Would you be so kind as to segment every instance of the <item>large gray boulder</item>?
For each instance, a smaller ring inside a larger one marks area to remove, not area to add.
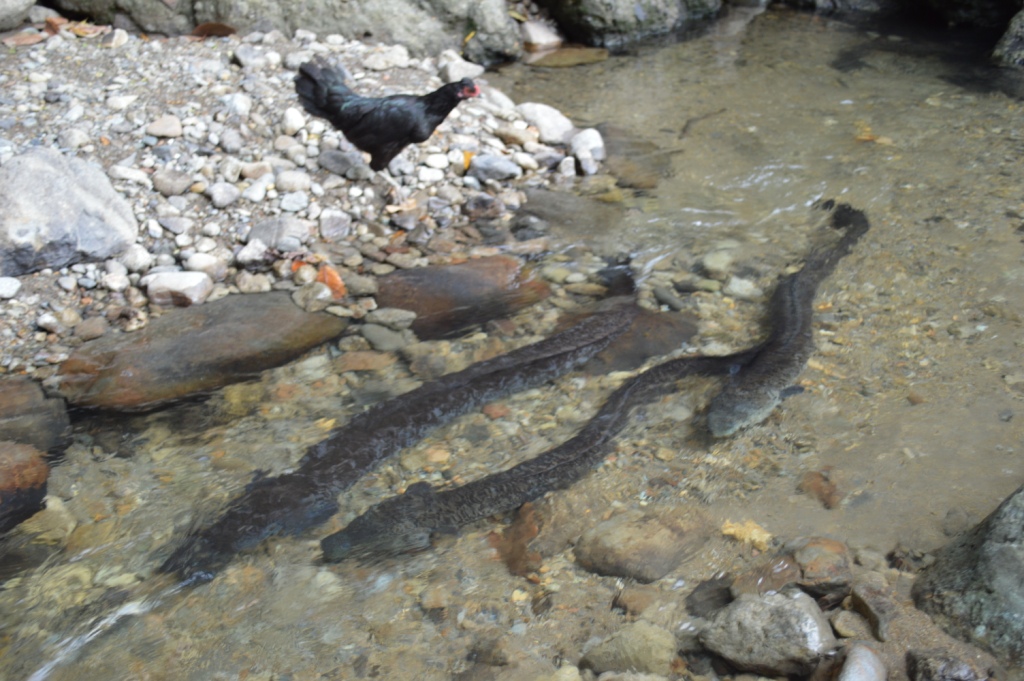
[[[27,17],[29,8],[34,4],[34,0],[0,0],[0,31],[3,31],[18,27]]]
[[[35,148],[13,158],[0,168],[0,275],[16,276],[48,268],[58,268],[84,260],[99,261],[119,254],[135,241],[139,228],[130,205],[114,189],[103,170],[97,166],[48,148]]]
[[[911,592],[918,608],[927,612],[950,634],[975,643],[989,650],[1010,667],[1019,668],[1024,664],[1024,486],[1022,486],[976,527],[939,551],[933,564],[920,573]]]
[[[722,5],[721,0],[538,0],[538,4],[548,9],[551,15],[568,38],[588,45],[615,48],[652,36],[666,34],[683,27],[692,22],[711,17],[718,13]]]
[[[1020,10],[1014,17],[993,51],[993,56],[996,61],[1006,66],[1024,67],[1024,10]]]
[[[332,0],[309,0],[300,4],[267,0],[183,0],[160,2],[149,0],[55,0],[56,7],[64,11],[87,15],[100,22],[111,22],[117,17],[128,20],[147,32],[178,34],[189,32],[196,24],[213,21],[227,23],[243,33],[278,29],[291,35],[296,29],[309,29],[321,35],[339,34],[349,38],[404,45],[416,56],[436,55],[445,49],[462,46],[464,40],[472,34],[465,45],[466,58],[485,64],[518,56],[521,51],[518,25],[508,14],[505,0],[349,0],[343,3]]]

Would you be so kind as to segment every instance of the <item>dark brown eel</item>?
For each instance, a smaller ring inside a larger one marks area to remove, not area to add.
[[[572,327],[549,338],[441,377],[354,416],[347,424],[332,431],[326,439],[310,447],[293,472],[254,480],[214,523],[187,536],[163,564],[160,571],[174,573],[191,584],[210,580],[239,551],[250,549],[268,537],[281,534],[295,535],[323,522],[338,511],[337,496],[386,458],[423,438],[428,431],[480,405],[516,391],[539,385],[572,369],[606,347],[611,340],[629,327],[638,309],[631,296],[623,296],[604,300],[600,311]]]
[[[710,403],[707,415],[708,429],[714,437],[726,437],[749,425],[760,423],[778,406],[814,351],[813,330],[813,302],[820,283],[832,273],[840,260],[850,253],[853,247],[870,227],[865,214],[846,204],[838,204],[831,213],[831,226],[844,230],[843,236],[833,245],[819,247],[811,252],[801,270],[782,279],[777,286],[769,303],[770,334],[751,363],[735,373],[722,391]],[[828,202],[823,207],[830,208],[832,204]]]
[[[780,280],[770,301],[769,338],[754,347],[728,356],[680,358],[660,364],[634,377],[614,391],[594,417],[572,439],[526,462],[456,488],[440,491],[423,482],[410,485],[406,492],[378,503],[353,520],[346,528],[321,540],[325,560],[366,559],[427,549],[435,533],[454,532],[462,525],[514,508],[547,492],[569,486],[600,461],[612,439],[625,426],[631,409],[671,390],[676,381],[690,375],[733,375],[733,379],[709,406],[708,421],[712,435],[723,436],[763,420],[783,398],[785,392],[802,369],[814,347],[812,333],[813,301],[819,285],[870,227],[865,214],[842,203],[833,209],[830,225],[845,232],[836,244],[814,250],[801,270]],[[835,205],[828,201],[823,207],[830,210]]]

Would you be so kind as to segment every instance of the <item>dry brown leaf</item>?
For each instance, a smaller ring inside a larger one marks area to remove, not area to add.
[[[1,41],[5,46],[12,47],[17,47],[33,45],[41,42],[47,39],[48,35],[44,33],[20,32],[5,38]]]

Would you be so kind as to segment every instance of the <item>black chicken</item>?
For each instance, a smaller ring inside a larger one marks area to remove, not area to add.
[[[327,120],[344,135],[357,148],[371,155],[370,167],[377,171],[383,170],[401,150],[410,144],[426,141],[435,129],[462,100],[478,96],[481,90],[471,79],[465,78],[458,82],[447,84],[426,95],[395,95],[379,98],[364,97],[355,93],[345,85],[343,71],[321,64],[309,62],[300,66],[295,82],[296,91],[303,106],[309,113]]]

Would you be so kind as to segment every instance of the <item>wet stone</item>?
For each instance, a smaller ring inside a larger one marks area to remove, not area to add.
[[[841,672],[838,677],[838,681],[886,681],[887,675],[886,667],[879,655],[869,647],[862,644],[854,644],[847,653]]]
[[[801,588],[816,597],[831,596],[839,600],[849,591],[853,576],[851,570],[849,552],[844,543],[820,537],[812,537],[793,549],[793,555],[802,570]]]
[[[254,373],[283,364],[341,333],[348,323],[332,315],[307,313],[293,304],[286,292],[227,297],[206,305],[191,307],[163,315],[141,330],[130,334],[108,335],[81,346],[59,367],[60,391],[72,404],[110,409],[141,409],[251,378]]]
[[[374,349],[380,352],[390,352],[398,350],[408,344],[407,339],[402,333],[377,324],[363,324],[360,329],[361,333],[370,343]]]
[[[79,338],[85,341],[93,340],[105,334],[109,328],[109,324],[105,317],[98,316],[86,319],[74,327],[74,335]]]
[[[734,598],[744,594],[759,595],[781,591],[785,587],[798,581],[801,577],[801,571],[795,560],[789,554],[770,558],[737,576],[730,587],[730,591]]]
[[[45,460],[43,452],[30,445],[0,440],[0,535],[42,509],[49,472],[49,467]]]
[[[320,312],[327,309],[334,301],[334,297],[330,288],[324,283],[317,281],[313,281],[303,285],[292,293],[292,299],[295,304],[307,312]]]
[[[623,588],[616,596],[613,602],[613,606],[620,609],[629,615],[638,616],[649,607],[658,602],[662,594],[661,590],[654,586],[638,585],[630,585]]]
[[[585,652],[580,662],[581,667],[590,669],[599,674],[608,671],[624,672],[629,671],[667,675],[670,671],[676,655],[676,639],[669,631],[640,620],[624,627]]]
[[[379,306],[415,311],[417,316],[411,327],[418,338],[428,340],[459,335],[471,326],[494,319],[509,316],[519,309],[547,297],[549,290],[545,283],[534,278],[532,272],[524,271],[522,262],[510,256],[495,256],[475,259],[457,265],[431,266],[396,271],[379,278],[376,299]]]
[[[397,361],[394,354],[374,351],[356,350],[343,353],[334,360],[334,367],[337,372],[354,371],[376,371],[392,365]]]
[[[911,650],[907,652],[907,672],[911,681],[984,681],[991,678],[989,671],[979,669],[973,663],[950,654],[943,650],[934,649],[930,650]]]
[[[721,250],[712,251],[704,256],[701,262],[702,269],[707,276],[716,280],[725,280],[729,275],[729,271],[734,260],[734,250]]]
[[[350,294],[354,296],[362,296],[375,295],[378,291],[378,279],[361,275],[346,271],[341,273],[342,280]]]
[[[62,448],[66,445],[70,427],[69,417],[63,400],[58,398],[48,398],[38,383],[28,378],[16,376],[0,377],[0,440],[27,444],[45,452],[51,452]]]
[[[699,637],[706,647],[740,669],[769,676],[802,675],[810,673],[822,656],[831,652],[837,644],[827,619],[811,597],[798,590],[761,596],[743,595],[715,614]]]
[[[884,577],[877,573],[868,573],[859,577],[854,581],[851,595],[853,608],[870,622],[874,634],[877,639],[883,642],[889,640],[889,629],[892,622],[898,614],[898,605],[894,602],[892,593]]]
[[[633,578],[642,583],[649,583],[665,576],[702,545],[707,537],[701,530],[702,524],[699,518],[678,513],[674,514],[648,515],[638,511],[631,511],[614,517],[583,533],[575,548],[577,562],[585,569],[598,574]]]
[[[617,337],[603,350],[586,363],[583,370],[590,375],[604,375],[613,371],[628,371],[639,367],[649,359],[670,353],[691,339],[697,332],[696,320],[688,313],[657,313],[641,308],[628,329]]]
[[[410,328],[416,317],[416,313],[408,310],[404,310],[396,308],[379,308],[370,312],[366,316],[366,322],[372,324],[378,324],[397,331],[402,331]]]
[[[869,640],[873,638],[873,634],[869,622],[862,616],[855,612],[847,610],[836,610],[830,616],[830,621],[836,634],[841,638],[864,639]]]

